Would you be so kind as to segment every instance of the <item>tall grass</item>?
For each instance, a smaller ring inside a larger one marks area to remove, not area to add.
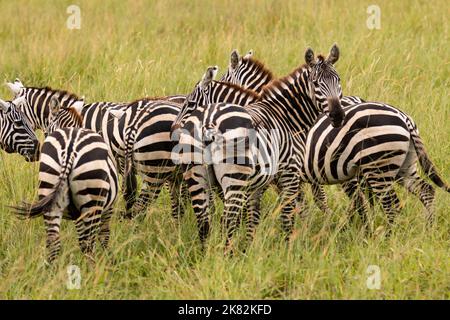
[[[341,58],[337,65],[345,93],[392,104],[410,114],[416,121],[431,157],[445,179],[450,182],[450,170],[449,45],[448,1],[376,1],[381,9],[381,30],[369,30],[366,26],[367,8],[373,1],[149,1],[95,1],[79,0],[82,21],[80,30],[66,29],[67,9],[72,1],[0,1],[0,78],[3,82],[18,77],[27,85],[62,88],[85,96],[88,101],[126,101],[149,95],[188,93],[209,65],[218,65],[225,70],[231,49],[237,48],[243,53],[250,49],[277,75],[283,76],[302,63],[304,50],[308,45],[325,54],[334,41],[341,47]],[[349,205],[339,186],[326,187],[334,216],[325,216],[309,201],[310,214],[305,219],[297,219],[294,239],[288,247],[282,239],[277,218],[276,193],[271,190],[265,194],[263,206],[264,220],[258,230],[254,244],[246,252],[230,258],[223,256],[223,244],[219,231],[219,213],[214,215],[213,231],[205,254],[200,254],[195,219],[189,209],[179,226],[170,217],[169,199],[166,193],[150,208],[142,221],[122,222],[113,220],[111,248],[107,253],[99,252],[96,266],[89,265],[80,254],[72,222],[63,223],[62,234],[63,251],[55,268],[46,268],[43,264],[45,253],[45,234],[42,220],[22,222],[15,218],[7,206],[35,197],[38,166],[24,161],[18,156],[0,152],[0,298],[85,298],[89,299],[130,298],[144,299],[251,298],[302,299],[329,298],[374,299],[450,298],[449,194],[438,190],[436,198],[436,227],[426,230],[421,203],[399,190],[404,207],[390,238],[384,238],[385,217],[379,208],[370,213],[376,231],[372,237],[365,237],[357,223],[343,230]],[[82,277],[81,290],[67,290],[67,265],[79,265]],[[367,289],[368,265],[378,265],[381,271],[381,289]],[[0,87],[0,97],[7,98],[11,95],[5,87]],[[122,208],[124,202],[118,201],[117,208]]]

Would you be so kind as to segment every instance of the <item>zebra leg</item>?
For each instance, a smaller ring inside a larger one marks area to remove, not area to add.
[[[388,220],[388,237],[391,233],[391,229],[393,225],[395,217],[400,211],[400,202],[396,193],[393,187],[393,180],[389,177],[379,178],[370,176],[366,178],[367,183],[368,183],[375,195],[380,201],[384,211],[387,216]]]
[[[411,176],[400,180],[400,183],[411,193],[418,197],[424,206],[426,210],[425,211],[425,215],[428,227],[432,225],[434,217],[434,208],[435,190],[433,186],[424,180],[416,172]]]
[[[95,241],[99,233],[101,221],[102,210],[95,208],[86,208],[81,211],[81,215],[75,222],[80,248],[83,254],[87,257],[89,261],[94,262],[94,257]]]
[[[329,207],[327,203],[327,196],[322,185],[316,184],[311,184],[311,187],[314,198],[314,201],[316,205],[320,210],[328,215],[332,215],[333,213]]]
[[[264,190],[260,189],[251,193],[243,209],[244,209],[243,215],[246,217],[246,238],[248,245],[253,241],[257,226],[258,226],[260,221],[261,199]]]
[[[359,186],[358,180],[353,179],[342,184],[343,189],[346,194],[351,202],[351,208],[350,213],[349,220],[353,220],[355,212],[358,212],[364,226],[367,227],[367,220],[368,210],[364,195]]]
[[[171,205],[172,216],[177,222],[182,217],[183,213],[183,207],[182,209],[180,200],[182,196],[181,193],[181,182],[180,180],[175,178],[174,181],[169,182],[169,186]]]
[[[232,239],[237,226],[238,221],[246,202],[248,195],[244,188],[236,186],[231,186],[225,190],[224,195],[224,216],[223,220],[224,224],[223,227],[226,234],[225,250],[225,254],[229,253],[233,255],[233,246]]]
[[[280,196],[281,198],[281,203],[282,207],[280,216],[281,226],[284,233],[287,241],[289,240],[292,233],[294,224],[295,216],[295,212],[299,189],[299,179],[296,174],[294,169],[288,171],[280,177],[279,183],[281,192]]]
[[[161,181],[152,183],[148,182],[144,182],[144,185],[138,198],[134,204],[131,210],[131,218],[134,218],[139,215],[146,212],[148,205],[153,201],[158,198],[162,188],[163,182]]]
[[[184,179],[188,186],[189,192],[191,196],[192,205],[195,216],[197,220],[198,229],[202,250],[204,250],[206,241],[209,234],[210,224],[208,211],[210,202],[210,195],[208,174],[208,170],[205,166],[199,165],[193,165],[188,168],[183,175]]]
[[[103,210],[101,217],[100,227],[99,232],[99,239],[101,246],[105,249],[109,248],[108,247],[109,242],[110,238],[110,222],[112,215],[112,211],[113,211],[112,207],[107,209]]]
[[[63,210],[59,208],[49,212],[44,213],[44,221],[46,228],[47,237],[46,241],[47,257],[46,262],[51,265],[58,256],[60,252],[61,247],[60,240],[60,227],[61,221],[63,214]]]
[[[132,171],[123,179],[127,180],[125,182],[124,198],[126,205],[126,213],[125,217],[129,219],[132,215],[132,211],[131,211],[136,201],[137,181],[136,173],[134,169],[132,169]]]
[[[296,201],[297,201],[297,210],[299,217],[303,219],[309,216],[309,212],[306,211],[307,206],[305,197],[305,193],[304,189],[305,185],[306,184],[303,183],[299,184]]]

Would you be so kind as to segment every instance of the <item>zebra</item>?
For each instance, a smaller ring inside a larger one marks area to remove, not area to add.
[[[450,193],[450,188],[439,175],[436,168],[430,159],[426,151],[415,122],[405,113],[390,105],[377,102],[366,102],[347,107],[343,109],[345,115],[341,124],[337,127],[330,125],[330,120],[321,116],[316,123],[309,131],[306,139],[301,174],[304,180],[312,181],[319,184],[332,184],[347,181],[352,178],[363,179],[370,189],[379,200],[388,217],[389,227],[393,224],[395,216],[400,212],[400,202],[393,186],[395,182],[400,183],[409,192],[417,196],[424,206],[426,219],[428,226],[433,222],[435,190],[433,186],[418,175],[417,161],[429,179],[439,187]],[[347,189],[348,194],[354,192],[354,185],[350,184]]]
[[[47,251],[47,263],[52,264],[58,256],[61,248],[60,237],[60,227],[62,219],[74,220],[82,253],[91,261],[95,261],[93,255],[97,236],[103,248],[107,248],[110,235],[110,222],[113,206],[117,196],[118,188],[118,177],[115,162],[108,147],[101,136],[93,131],[88,129],[71,127],[57,129],[47,135],[42,146],[39,173],[38,201],[33,203],[25,203],[14,208],[20,218],[29,219],[43,216],[47,235],[46,245]],[[59,106],[51,110],[56,113]]]
[[[245,56],[240,56],[238,50],[235,49],[231,52],[229,65],[226,73],[218,80],[221,82],[225,82],[235,84],[247,89],[260,93],[263,87],[273,80],[274,76],[270,70],[261,62],[253,58],[253,50],[250,50]]]
[[[122,108],[110,108],[107,112],[111,113],[111,117],[115,117],[113,129],[121,132],[123,158],[121,163],[125,181],[129,181],[131,175],[137,172],[142,178],[145,185],[142,189],[141,195],[128,212],[126,217],[132,218],[146,209],[151,200],[157,198],[164,183],[168,183],[171,196],[173,217],[177,218],[181,215],[179,201],[179,188],[181,180],[176,173],[176,165],[172,163],[170,156],[174,144],[170,138],[170,128],[180,109],[180,105],[174,102],[153,100],[153,98],[136,100],[126,107],[124,112]],[[49,130],[59,127],[86,127],[85,115],[81,114],[73,107],[60,108],[57,116],[51,116],[51,122]],[[50,102],[50,106],[58,104],[54,98]],[[111,125],[103,126],[109,131]],[[112,143],[107,141],[108,146]],[[108,137],[113,135],[108,133]],[[114,146],[109,148],[114,150]]]
[[[171,127],[181,108],[180,104],[165,100],[141,99],[132,103],[123,111],[115,113],[119,119],[119,126],[124,128],[126,140],[125,153],[125,175],[129,174],[131,170],[136,170],[141,176],[146,186],[142,191],[143,196],[138,199],[131,211],[131,218],[146,209],[150,201],[158,196],[161,190],[161,186],[168,184],[171,197],[172,216],[176,219],[180,218],[182,212],[179,201],[181,196],[181,177],[179,173],[179,167],[171,160],[171,152],[175,145],[171,138]]]
[[[30,123],[25,115],[21,112],[19,107],[23,100],[19,98],[12,101],[5,101],[0,99],[0,147],[8,153],[17,153],[24,157],[27,162],[32,162],[39,159],[40,143]]]
[[[388,197],[381,197],[381,191],[386,190],[378,187],[374,182],[381,184],[383,176],[379,174],[381,161],[387,161],[386,167],[397,165],[398,155],[408,153],[410,146],[409,141],[395,135],[399,130],[410,131],[404,121],[394,121],[395,125],[392,132],[397,139],[390,140],[392,158],[382,159],[386,152],[381,155],[373,154],[375,158],[357,164],[352,170],[353,174],[337,180],[322,181],[312,177],[318,172],[312,172],[310,176],[302,173],[304,161],[306,135],[322,111],[327,115],[321,117],[328,120],[327,128],[340,126],[344,120],[348,121],[340,103],[342,92],[339,77],[333,66],[339,57],[339,49],[334,44],[328,57],[318,56],[316,61],[312,50],[308,49],[305,54],[306,64],[297,69],[287,77],[274,81],[263,89],[261,99],[245,108],[230,104],[222,103],[198,107],[185,122],[179,141],[182,150],[180,160],[191,166],[185,174],[185,179],[190,183],[188,188],[198,194],[207,194],[208,173],[204,167],[204,163],[192,163],[192,159],[203,159],[195,154],[204,151],[206,144],[203,140],[205,133],[214,139],[208,146],[211,157],[218,156],[225,151],[222,143],[215,143],[221,140],[235,141],[240,138],[244,140],[248,138],[251,131],[256,131],[256,139],[266,139],[265,143],[259,144],[266,148],[254,150],[247,145],[240,157],[245,159],[244,164],[238,163],[236,154],[232,164],[215,161],[212,165],[214,178],[220,183],[225,195],[225,228],[227,232],[226,248],[230,248],[231,238],[235,229],[239,210],[247,199],[252,207],[247,223],[247,236],[251,239],[259,219],[259,199],[261,192],[272,179],[282,184],[281,195],[284,205],[281,216],[282,228],[289,237],[292,230],[295,193],[300,191],[298,181],[314,183],[342,183],[357,177],[355,172],[364,172],[366,179],[379,197],[388,216],[392,216],[385,205],[389,201]],[[269,159],[274,156],[276,162],[263,162],[276,177],[271,177],[253,158],[265,156]],[[204,195],[201,207],[203,211],[196,213],[204,218],[204,224],[209,224],[208,217],[204,212],[208,206],[208,197]],[[327,150],[327,145],[320,142],[309,145]],[[278,129],[274,135],[264,134],[270,129]],[[334,154],[333,162],[342,159],[339,154]],[[403,166],[403,171],[412,168]],[[391,130],[388,125],[383,130]],[[412,134],[413,139],[419,135]],[[322,170],[330,169],[322,166]]]
[[[265,86],[268,79],[272,79],[264,69],[264,65],[250,56],[240,58],[236,50],[231,53],[230,65],[226,74],[222,78],[236,83],[248,81],[247,78],[241,80],[242,74],[247,74],[247,77],[260,84],[259,88]],[[349,212],[352,217],[355,211],[359,213],[364,223],[366,223],[367,209],[365,200],[364,189],[368,192],[369,198],[369,203],[374,207],[374,195],[371,191],[370,187],[364,182],[355,178],[343,184],[343,189],[352,201],[352,210]],[[419,197],[419,198],[426,208],[428,216],[432,216],[433,207],[434,193],[431,186],[418,176],[415,176],[413,180],[410,180],[409,185],[406,189],[413,194]],[[330,215],[331,211],[326,204],[326,195],[322,188],[319,184],[311,183],[315,201],[319,208]],[[341,104],[345,108],[355,104],[363,103],[365,100],[356,96],[344,96],[341,100]],[[236,94],[228,92],[236,89],[232,87],[226,87],[226,84],[222,84],[222,87],[215,90],[221,93],[221,97],[227,95],[232,96]],[[198,84],[194,92],[198,96],[192,95],[188,96],[190,101],[200,100],[201,95],[198,91],[200,89]],[[219,102],[211,99],[203,99],[199,104],[206,104],[206,102]],[[407,115],[403,113],[405,119],[413,124],[413,120]],[[203,95],[211,94],[212,90],[204,89]],[[184,117],[192,111],[187,110],[180,118]],[[299,200],[303,200],[303,193],[299,193]],[[402,181],[398,181],[401,185],[406,186]],[[241,76],[234,74],[239,71]],[[197,107],[193,102],[191,107]],[[228,103],[234,101],[224,101]]]
[[[268,82],[273,80],[273,75],[261,62],[255,59],[248,54],[244,57],[240,59],[236,49],[231,54],[229,69],[226,74],[221,78],[231,82],[230,83],[214,80],[218,70],[218,66],[209,67],[201,80],[195,87],[192,93],[188,95],[185,103],[172,128],[174,132],[181,127],[183,120],[198,106],[214,103],[222,102],[238,104],[244,106],[256,101],[259,99],[258,93],[250,90],[253,86],[261,91]],[[324,212],[330,215],[333,212],[328,208],[326,194],[322,186],[317,184],[311,184],[313,194],[316,205]],[[361,207],[364,202],[360,193],[352,192],[352,198],[354,198],[352,205],[355,209],[364,210]],[[354,96],[346,96],[341,99],[344,105],[350,105],[364,100]],[[230,85],[234,83],[237,84],[243,83],[245,88]],[[303,203],[303,194],[299,192],[299,202]],[[199,201],[194,201],[195,205],[199,205]],[[303,212],[300,207],[298,212]],[[202,196],[201,194],[196,196]]]
[[[198,203],[196,215],[201,222],[200,239],[205,240],[209,229],[209,216],[206,211],[209,205],[208,186],[212,176],[219,184],[224,194],[224,211],[223,220],[227,250],[233,247],[231,242],[242,205],[247,202],[248,209],[247,220],[247,238],[251,241],[255,229],[259,221],[260,197],[270,183],[276,183],[280,191],[280,198],[283,205],[281,218],[283,230],[288,234],[292,228],[291,218],[296,206],[296,198],[300,185],[300,158],[302,143],[308,130],[323,110],[334,119],[338,116],[334,107],[339,108],[342,95],[340,83],[335,81],[333,63],[337,61],[339,54],[337,46],[333,46],[327,59],[321,56],[322,63],[315,68],[326,68],[327,73],[321,73],[320,80],[324,82],[324,87],[313,94],[308,90],[311,70],[304,65],[296,69],[286,77],[276,80],[265,86],[259,99],[245,107],[228,103],[215,103],[197,107],[185,121],[179,137],[179,161],[188,166],[184,176],[194,201]],[[205,167],[202,157],[205,146],[214,160],[209,166]],[[329,94],[333,94],[330,108],[327,100],[323,103],[318,103],[319,95]],[[227,154],[227,145],[234,145],[244,144],[244,148],[234,147],[237,154],[231,155]],[[203,139],[204,133],[213,139],[207,146]],[[179,125],[185,114],[182,109],[175,125]],[[313,54],[311,49],[307,49],[306,56]],[[231,158],[220,159],[222,153]]]
[[[16,98],[21,97],[25,98],[25,102],[22,106],[22,110],[27,116],[32,124],[34,129],[39,129],[47,133],[49,125],[49,119],[51,118],[50,105],[53,98],[56,98],[60,105],[62,110],[73,108],[76,113],[70,113],[66,112],[67,119],[61,119],[65,121],[64,126],[71,126],[71,119],[75,114],[79,114],[83,120],[82,127],[92,130],[101,134],[107,144],[110,148],[115,158],[118,165],[119,172],[126,177],[123,189],[123,193],[126,205],[126,213],[122,216],[127,217],[134,216],[134,212],[139,212],[148,205],[150,191],[142,190],[136,200],[137,181],[136,176],[136,171],[133,167],[125,176],[125,163],[124,161],[126,145],[132,143],[125,141],[129,137],[124,126],[124,122],[120,123],[120,117],[116,116],[116,112],[123,113],[130,108],[137,106],[139,101],[157,100],[162,99],[173,105],[173,104],[184,101],[185,96],[181,95],[174,95],[162,97],[153,97],[136,100],[136,103],[110,102],[96,102],[85,105],[84,98],[80,98],[74,94],[63,90],[56,90],[49,87],[38,88],[36,87],[25,87],[18,78],[12,83],[6,83]],[[179,207],[175,198],[173,207]],[[173,113],[172,108],[168,113]]]

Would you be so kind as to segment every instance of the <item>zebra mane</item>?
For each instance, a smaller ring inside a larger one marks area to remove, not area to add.
[[[142,101],[146,102],[151,101],[165,101],[171,96],[157,96],[147,97],[149,96],[141,98],[140,98],[133,101],[127,104],[127,105],[131,105]]]
[[[226,86],[235,90],[241,93],[243,93],[256,99],[256,100],[260,98],[261,97],[260,94],[253,90],[242,87],[236,84],[231,83],[227,82],[218,81],[214,80],[215,83]]]
[[[75,121],[77,124],[81,126],[83,122],[83,118],[80,113],[75,109],[77,108],[71,107],[64,107],[66,108],[61,108],[61,110],[67,111],[70,115]]]
[[[246,57],[242,58],[242,63],[247,63],[253,66],[257,72],[257,73],[261,73],[263,76],[260,78],[267,77],[270,81],[274,79],[274,75],[273,74],[262,62],[250,56],[251,57]]]
[[[274,79],[264,86],[260,95],[262,99],[266,97],[269,97],[271,92],[275,89],[278,89],[283,90],[282,86],[283,84],[288,85],[290,84],[289,80],[298,77],[298,74],[300,74],[306,70],[308,70],[308,65],[306,64],[302,64],[301,66],[295,69],[289,74],[286,76],[276,79]],[[322,55],[318,55],[317,58],[318,62],[322,62],[325,61],[325,57]]]
[[[84,100],[77,95],[73,93],[69,92],[65,90],[57,89],[52,89],[51,87],[47,86],[43,87],[28,87],[24,88],[28,91],[29,90],[38,90],[52,93],[52,95],[56,94],[60,97],[66,97],[67,99],[80,100]]]

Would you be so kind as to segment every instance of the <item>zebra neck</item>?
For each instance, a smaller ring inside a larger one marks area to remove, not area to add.
[[[281,124],[284,128],[294,133],[299,137],[304,137],[321,113],[308,95],[307,71],[301,69],[289,76],[280,80],[277,80],[264,89],[259,101],[248,106],[249,113],[260,123],[269,129],[278,129]]]
[[[260,98],[259,94],[251,90],[229,83],[218,82],[214,82],[211,91],[210,95],[211,99],[210,103],[231,103],[236,104],[241,106],[245,106],[255,102]]]
[[[24,95],[27,103],[22,111],[26,114],[32,124],[36,129],[47,130],[49,124],[50,106],[50,100],[54,97],[59,101],[62,107],[68,107],[80,100],[77,96],[68,92],[59,90],[54,90],[48,87],[43,88],[26,88]]]

